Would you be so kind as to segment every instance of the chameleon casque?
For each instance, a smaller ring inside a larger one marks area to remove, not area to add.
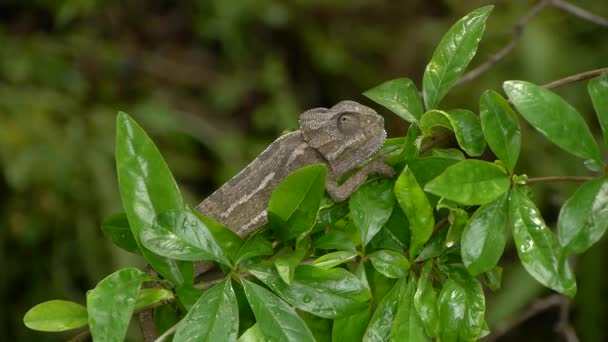
[[[225,225],[242,237],[249,235],[267,222],[267,208],[273,190],[290,173],[304,166],[316,163],[325,163],[329,170],[326,180],[326,190],[334,201],[339,202],[349,197],[359,186],[363,184],[369,175],[374,173],[389,177],[394,176],[394,170],[379,158],[374,159],[349,177],[342,184],[338,184],[337,179],[367,159],[381,147],[386,137],[383,118],[372,109],[353,101],[343,101],[330,108],[317,108],[306,111],[300,115],[300,129],[282,136],[277,139],[242,171],[213,193],[196,207],[199,211]]]

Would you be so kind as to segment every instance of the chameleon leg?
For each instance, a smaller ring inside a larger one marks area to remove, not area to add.
[[[326,189],[332,199],[336,202],[340,202],[345,200],[365,182],[370,174],[377,174],[388,177],[392,177],[395,175],[395,171],[391,167],[384,163],[382,158],[377,158],[366,165],[350,177],[342,184],[337,184],[337,177],[331,171],[326,180]]]

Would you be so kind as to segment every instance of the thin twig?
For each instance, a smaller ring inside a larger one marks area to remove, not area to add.
[[[583,182],[595,179],[594,177],[586,176],[547,176],[545,177],[531,178],[526,181],[526,185],[541,183],[566,182]]]
[[[571,302],[567,297],[562,296],[561,298],[559,320],[554,327],[554,331],[563,335],[565,342],[578,342],[579,340],[577,335],[575,331],[570,322],[569,315],[570,314]]]
[[[551,5],[564,11],[568,13],[595,24],[604,27],[608,27],[608,19],[598,16],[588,11],[574,5],[568,2],[561,0],[551,0]]]
[[[483,63],[465,74],[456,82],[455,86],[471,81],[487,71],[511,53],[521,39],[524,29],[528,22],[544,9],[549,6],[555,7],[575,16],[600,26],[604,27],[608,27],[608,19],[596,15],[588,11],[562,0],[541,0],[533,7],[514,25],[511,41],[506,45],[497,53],[493,55]]]
[[[554,307],[562,305],[563,297],[562,295],[554,294],[534,302],[528,309],[514,317],[516,318],[498,325],[491,334],[484,339],[485,342],[495,341],[514,328],[540,313]]]
[[[608,73],[608,69],[607,67],[601,68],[584,72],[566,77],[543,85],[544,88],[548,89],[552,89],[560,87],[567,84],[584,80],[592,78],[600,75],[604,73]]]
[[[74,336],[67,340],[67,342],[82,342],[88,340],[90,336],[90,330],[88,329],[86,329]]]
[[[549,5],[551,0],[542,0],[529,10],[527,14],[518,21],[514,26],[511,41],[497,53],[491,56],[488,60],[465,74],[456,82],[455,87],[470,81],[476,78],[491,68],[506,57],[514,49],[521,38],[524,29],[528,22],[542,10]]]
[[[446,224],[449,222],[449,215],[444,216],[441,220],[436,223],[433,229],[434,232],[439,230],[440,229]]]
[[[143,310],[137,314],[141,331],[145,342],[150,342],[155,340],[157,335],[155,329],[153,308],[148,308],[145,310]],[[158,273],[148,264],[144,270],[147,274],[153,277],[157,277]],[[149,288],[160,287],[158,284],[152,283],[144,283],[141,288]]]
[[[166,340],[170,335],[174,334],[177,329],[178,326],[181,321],[181,320],[168,329],[153,342],[162,342]]]

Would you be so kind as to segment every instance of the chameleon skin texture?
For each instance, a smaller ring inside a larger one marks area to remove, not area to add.
[[[249,235],[267,222],[267,208],[272,192],[281,181],[292,172],[309,164],[322,163],[327,165],[329,172],[326,182],[326,189],[334,201],[343,201],[366,180],[369,174],[376,173],[391,177],[395,171],[379,159],[375,159],[353,174],[342,184],[337,183],[336,179],[351,170],[374,154],[382,145],[386,137],[383,118],[372,109],[352,101],[343,101],[330,108],[315,108],[302,113],[300,117],[300,129],[282,136],[276,140],[243,170],[199,204],[196,208],[203,214],[225,225],[241,236]]]

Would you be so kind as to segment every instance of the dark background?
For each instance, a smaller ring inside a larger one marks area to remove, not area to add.
[[[190,204],[195,204],[248,163],[284,130],[297,128],[298,113],[311,107],[330,106],[343,99],[352,99],[372,106],[385,116],[389,136],[402,136],[407,128],[399,118],[365,99],[360,93],[384,81],[399,77],[410,77],[420,86],[423,70],[440,38],[457,19],[488,2],[496,5],[472,66],[478,65],[510,41],[515,23],[537,2],[518,1],[262,0],[117,1],[111,0],[0,0],[0,335],[3,340],[59,340],[71,334],[46,334],[28,330],[22,323],[23,314],[36,303],[52,299],[65,299],[84,303],[85,292],[110,272],[124,266],[143,265],[142,260],[112,246],[101,234],[100,223],[104,216],[121,210],[114,161],[114,120],[118,109],[133,115],[159,146]],[[516,49],[503,61],[477,79],[453,90],[441,106],[476,109],[480,93],[488,87],[500,91],[503,80],[523,79],[542,84],[578,72],[608,66],[608,30],[554,8],[547,8],[529,22]],[[608,242],[606,238],[575,262],[579,291],[572,305],[571,319],[582,342],[607,340],[608,301],[604,295],[608,289]],[[510,321],[537,299],[550,294],[523,271],[510,244],[502,260],[505,270],[503,290],[488,296],[487,319],[492,329]],[[524,147],[516,173],[532,175],[587,175],[579,160],[562,153],[524,124]],[[510,332],[503,340],[541,341],[559,339],[553,330],[559,311],[550,308]],[[559,208],[577,185],[534,186],[536,200],[550,226],[554,224]],[[581,111],[597,137],[600,132],[583,82],[556,91]],[[603,17],[608,17],[608,1],[575,0],[571,2]],[[137,339],[137,328],[133,326],[131,338]]]

